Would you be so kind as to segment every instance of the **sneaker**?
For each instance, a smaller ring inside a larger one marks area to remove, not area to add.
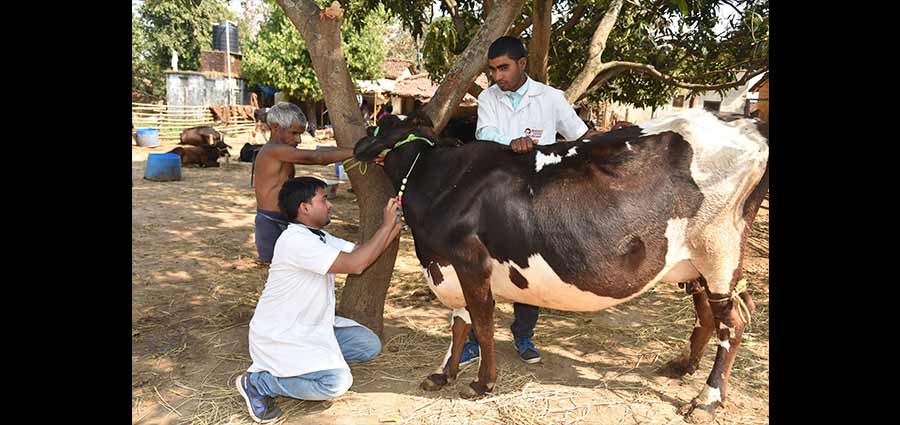
[[[252,385],[249,380],[249,374],[246,372],[237,377],[235,384],[239,392],[246,402],[249,412],[253,420],[259,423],[265,423],[273,421],[281,416],[282,412],[275,404],[275,398],[261,395]]]
[[[531,364],[539,362],[541,358],[530,338],[524,337],[516,337],[514,340],[514,346],[518,353],[520,358],[525,362]]]
[[[464,344],[463,348],[463,352],[460,359],[459,366],[460,368],[469,364],[479,359],[480,355],[480,351],[477,342],[469,340]]]

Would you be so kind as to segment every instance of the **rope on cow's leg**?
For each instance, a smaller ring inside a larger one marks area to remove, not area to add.
[[[728,300],[732,300],[738,308],[738,312],[741,319],[748,327],[751,323],[751,314],[748,307],[744,301],[739,295],[747,289],[747,282],[745,279],[741,279],[736,285],[730,296],[722,299],[717,300],[709,299],[709,302],[723,302]]]

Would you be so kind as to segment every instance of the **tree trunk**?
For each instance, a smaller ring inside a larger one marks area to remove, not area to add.
[[[483,23],[465,50],[457,59],[423,111],[432,121],[435,131],[439,133],[444,127],[476,77],[487,66],[487,50],[491,43],[499,37],[504,35],[516,16],[520,14],[524,4],[524,0],[512,0],[504,2],[485,2],[484,9],[490,11],[486,16]]]
[[[532,37],[529,43],[528,50],[528,71],[531,78],[542,83],[547,83],[548,73],[548,56],[549,52],[552,17],[552,0],[534,0],[533,25]]]
[[[313,124],[317,128],[318,128],[316,108],[316,100],[308,100],[304,102],[308,122]],[[316,136],[313,133],[312,136]]]
[[[607,41],[613,27],[618,18],[618,14],[623,4],[623,0],[613,0],[593,35],[585,66],[565,92],[565,98],[570,103],[574,103],[589,87],[591,83],[600,71],[603,65],[601,57]]]
[[[365,123],[356,102],[355,91],[341,46],[340,17],[332,18],[321,15],[319,7],[311,0],[276,0],[305,40],[326,104],[338,146],[352,148],[359,139],[365,136]],[[337,310],[337,314],[353,319],[369,328],[377,334],[382,336],[384,303],[399,244],[396,240],[381,257],[361,275],[348,276]],[[360,210],[360,230],[358,243],[368,241],[381,224],[381,211],[394,190],[380,166],[369,166],[367,174],[363,177],[357,167],[348,173]]]

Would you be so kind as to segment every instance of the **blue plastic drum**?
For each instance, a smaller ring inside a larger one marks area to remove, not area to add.
[[[150,153],[148,157],[146,164],[144,179],[155,181],[177,181],[181,180],[181,157],[173,153]]]
[[[136,128],[136,139],[138,146],[147,147],[155,147],[159,145],[159,130],[155,128]]]

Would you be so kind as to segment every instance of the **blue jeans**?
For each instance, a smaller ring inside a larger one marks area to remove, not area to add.
[[[257,209],[257,213],[255,219],[255,243],[257,248],[259,261],[270,263],[272,260],[276,241],[282,232],[287,228],[288,224],[287,217],[280,212]]]
[[[282,396],[305,400],[321,401],[335,398],[346,392],[352,386],[353,380],[350,370],[338,369],[329,369],[292,377],[276,377],[265,371],[261,372],[250,373],[249,379],[251,384],[263,395],[274,396]],[[333,328],[344,359],[349,363],[359,362],[371,360],[381,352],[381,340],[370,330],[363,326]]]

